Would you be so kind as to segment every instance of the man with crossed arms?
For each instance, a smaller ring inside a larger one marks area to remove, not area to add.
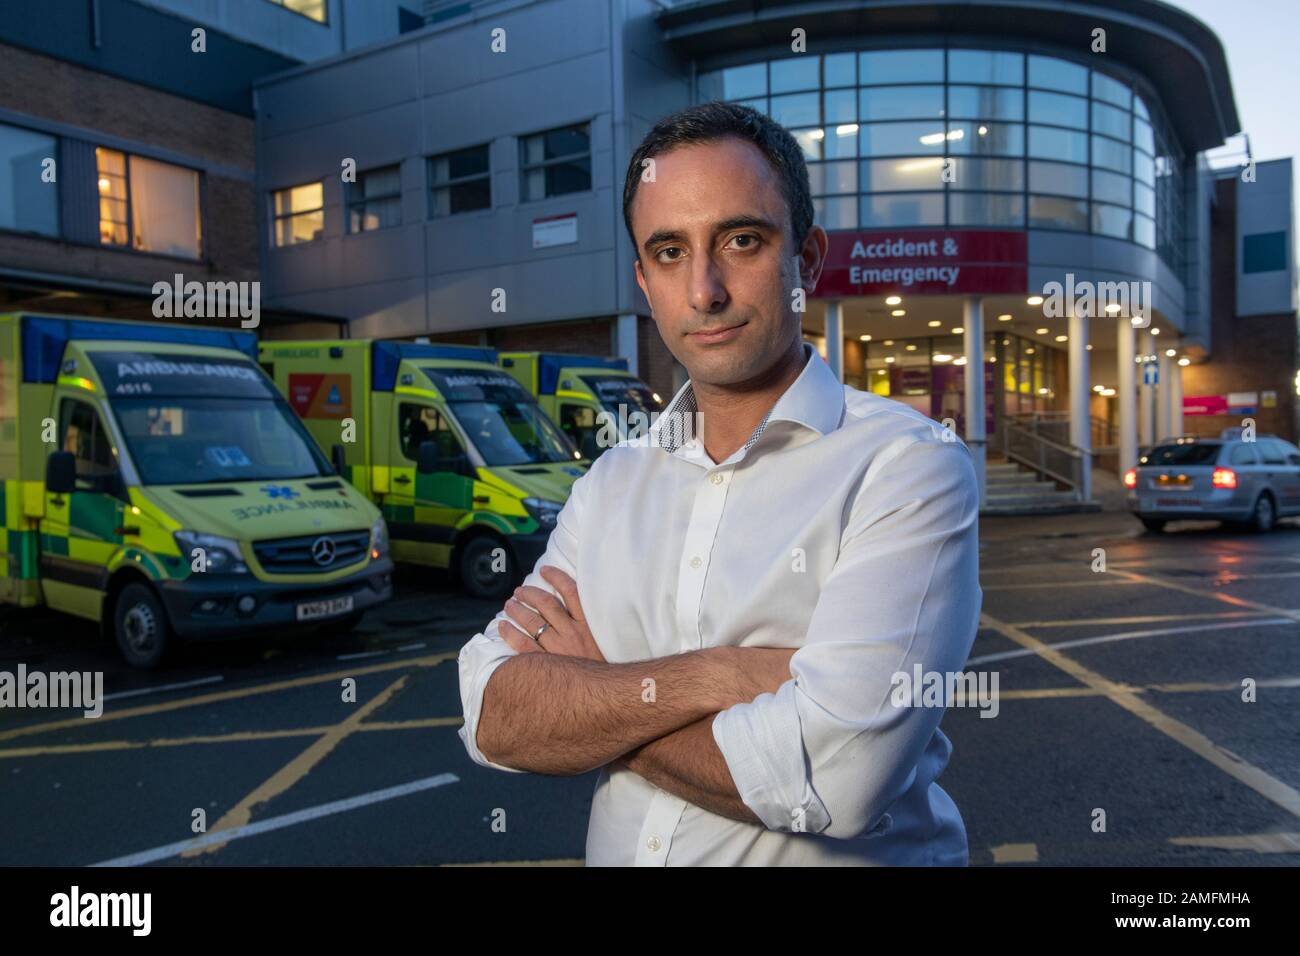
[[[506,606],[459,654],[463,740],[474,762],[506,771],[574,776],[600,767],[586,846],[587,865],[966,865],[966,831],[955,804],[936,782],[953,748],[938,726],[944,709],[895,703],[894,675],[961,671],[979,621],[977,487],[969,450],[936,422],[899,403],[843,385],[801,334],[802,300],[817,284],[829,246],[825,231],[814,223],[807,171],[799,146],[785,129],[745,106],[708,102],[668,117],[651,131],[631,158],[624,193],[624,216],[637,256],[636,275],[665,344],[691,376],[650,431],[606,451],[574,485],[537,566]]]

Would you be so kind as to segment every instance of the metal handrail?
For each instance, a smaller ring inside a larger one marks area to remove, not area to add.
[[[1008,460],[1019,462],[1042,476],[1064,485],[1073,492],[1075,500],[1082,500],[1083,470],[1085,463],[1085,452],[1076,446],[1052,441],[1036,431],[1011,422],[1004,422],[1002,432],[1003,453]],[[1064,470],[1058,463],[1048,464],[1049,453],[1058,459],[1063,457],[1066,463]],[[1018,449],[1015,444],[1027,445],[1030,451]]]

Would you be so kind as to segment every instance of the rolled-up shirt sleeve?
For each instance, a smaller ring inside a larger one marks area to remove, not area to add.
[[[477,735],[485,688],[494,671],[507,659],[517,653],[500,637],[499,624],[509,618],[503,609],[477,634],[464,645],[458,656],[459,682],[464,721],[459,734],[471,759],[482,766],[513,772],[526,772],[493,762],[484,756],[477,746]],[[545,551],[523,583],[558,595],[556,590],[537,573],[542,566],[554,566],[577,581],[576,567],[583,492],[591,474],[590,470],[575,481],[567,500],[558,514],[556,524],[549,537]]]
[[[791,657],[791,676],[777,691],[719,712],[711,728],[742,799],[769,829],[810,832],[847,840],[871,829],[912,782],[912,775],[944,712],[944,707],[894,704],[895,675],[936,672],[944,675],[962,670],[976,633],[982,594],[978,580],[978,489],[970,453],[962,442],[943,440],[936,434],[920,439],[910,436],[883,449],[869,466],[850,509],[837,559],[825,580],[802,647]]]

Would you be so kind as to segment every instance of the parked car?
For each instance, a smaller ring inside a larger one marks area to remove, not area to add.
[[[1129,469],[1124,476],[1124,485],[1129,489],[1128,506],[1149,531],[1161,531],[1168,520],[1203,519],[1245,523],[1259,531],[1272,530],[1278,518],[1300,514],[1300,448],[1273,435],[1258,435],[1248,441],[1238,428],[1225,430],[1218,438],[1182,437],[1161,442],[1142,455],[1136,468]]]

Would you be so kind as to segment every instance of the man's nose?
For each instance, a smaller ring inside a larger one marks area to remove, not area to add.
[[[727,294],[722,270],[712,256],[701,255],[694,258],[691,264],[689,297],[692,308],[698,312],[714,312],[727,301]]]

